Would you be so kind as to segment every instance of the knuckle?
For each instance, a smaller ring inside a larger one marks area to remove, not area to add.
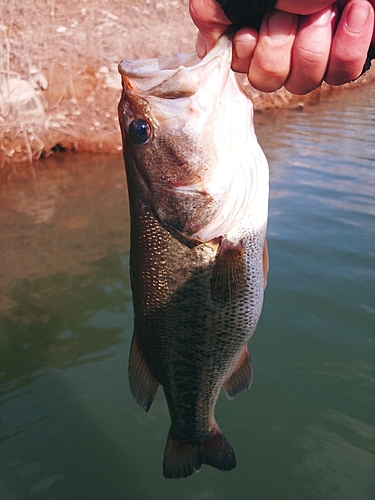
[[[298,60],[299,58],[299,63],[304,65],[307,67],[309,67],[318,65],[322,64],[320,63],[327,58],[325,53],[314,48],[308,48],[300,47],[298,56],[299,54]]]
[[[290,59],[284,60],[283,59],[275,60],[270,58],[268,59],[264,59],[258,60],[258,67],[261,72],[266,74],[272,78],[281,79],[285,77],[289,72],[291,60]]]

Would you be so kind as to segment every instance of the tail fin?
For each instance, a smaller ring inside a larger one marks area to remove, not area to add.
[[[166,478],[177,479],[187,477],[200,470],[202,464],[206,464],[221,470],[228,471],[233,469],[236,465],[236,460],[234,452],[232,448],[219,428],[216,428],[212,433],[200,441],[195,443],[188,443],[177,438],[171,437],[171,429],[169,432],[165,451],[163,467],[163,473]]]

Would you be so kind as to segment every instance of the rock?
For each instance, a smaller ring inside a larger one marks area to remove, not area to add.
[[[121,90],[122,87],[121,82],[121,78],[118,72],[117,68],[117,64],[111,64],[110,67],[102,66],[99,70],[99,76],[103,77],[103,84],[105,88],[110,88],[118,90]]]
[[[42,95],[35,89],[33,83],[27,80],[13,77],[2,79],[0,83],[0,113],[4,118],[9,119],[16,120],[23,123],[39,123],[45,119],[45,106]]]

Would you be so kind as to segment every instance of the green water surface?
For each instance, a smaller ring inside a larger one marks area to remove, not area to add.
[[[370,86],[338,93],[303,111],[283,111],[257,116],[257,133],[271,165],[270,215],[268,237],[271,266],[262,317],[250,346],[255,374],[252,389],[231,402],[221,394],[215,416],[237,455],[237,468],[227,474],[207,466],[186,480],[170,481],[162,477],[162,460],[170,419],[161,389],[148,415],[132,400],[127,383],[127,360],[132,332],[132,307],[128,268],[129,222],[125,176],[121,156],[56,155],[22,172],[11,170],[0,191],[1,311],[1,500],[103,500],[372,500],[374,496],[374,300],[375,90]]]

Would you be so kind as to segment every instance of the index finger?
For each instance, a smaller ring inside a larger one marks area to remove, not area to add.
[[[232,23],[224,14],[219,4],[214,0],[190,0],[189,5],[190,15],[194,23],[199,30],[197,42],[197,52],[200,57],[203,57],[207,52],[213,48],[216,42],[222,34],[226,32],[228,28]]]

